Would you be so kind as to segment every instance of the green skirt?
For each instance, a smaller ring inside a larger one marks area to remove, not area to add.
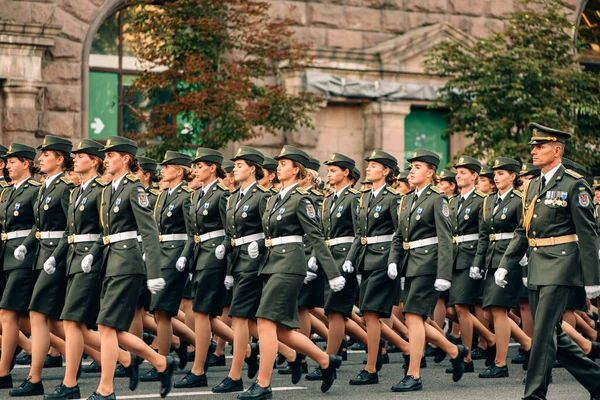
[[[74,274],[69,276],[67,282],[65,303],[59,319],[84,323],[90,328],[94,326],[100,309],[100,296],[102,288],[102,282],[100,270],[95,272]]]
[[[257,271],[244,272],[234,273],[234,287],[228,292],[232,292],[232,301],[230,306],[229,315],[231,317],[237,317],[249,319],[254,319],[260,303],[262,291],[262,285],[263,281],[262,277],[258,276]]]
[[[480,286],[483,285],[482,280],[475,280],[469,277],[470,269],[466,268],[467,269],[455,270],[453,271],[451,288],[449,290],[449,301],[448,305],[452,306],[457,304],[462,305],[475,305],[478,301],[480,294]]]
[[[225,304],[226,289],[224,285],[224,279],[226,275],[225,268],[215,268],[211,269],[195,270],[193,278],[193,303],[192,307],[194,312],[206,314],[216,317],[222,315],[223,308]]]
[[[405,277],[404,291],[406,294],[406,298],[404,304],[403,313],[407,313],[419,315],[425,318],[433,318],[433,314],[439,295],[435,289],[434,284],[436,279],[436,275],[421,275],[423,276]]]
[[[145,275],[119,275],[115,276],[105,277],[103,281],[100,302],[100,310],[97,320],[97,324],[111,327],[119,331],[128,331],[135,315],[137,303],[141,287],[146,280]]]
[[[24,268],[5,271],[4,272],[5,285],[0,302],[0,309],[5,309],[15,311],[19,313],[27,313],[36,281],[40,271],[33,270],[30,268]]]
[[[359,309],[363,312],[377,312],[381,318],[389,318],[397,295],[398,286],[400,282],[399,278],[393,280],[388,277],[387,268],[374,270],[364,271],[362,275],[362,281],[360,287]]]
[[[293,329],[299,328],[298,309],[298,297],[302,288],[304,279],[303,275],[275,273],[277,274],[264,274],[260,276],[263,280],[262,294],[257,312],[255,317],[269,320]]]
[[[34,311],[55,319],[59,319],[62,312],[65,301],[67,278],[66,273],[64,269],[57,269],[51,276],[41,269],[33,290],[29,307],[29,311]]]
[[[165,281],[165,288],[156,294],[151,296],[151,300],[150,311],[153,312],[158,309],[164,311],[175,317],[178,313],[182,298],[186,280],[190,277],[186,271],[180,272],[174,268],[170,268],[161,270],[163,278]]]

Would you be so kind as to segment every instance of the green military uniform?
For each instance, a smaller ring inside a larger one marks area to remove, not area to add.
[[[304,246],[301,238],[306,233],[315,255],[322,265],[328,280],[338,277],[340,273],[325,243],[315,207],[307,191],[294,184],[268,200],[266,211],[263,213],[262,222],[268,249],[264,264],[258,270],[264,281],[262,295],[256,318],[267,319],[291,328],[298,328],[298,297],[307,273],[307,261],[304,255]],[[292,146],[285,146],[276,158],[278,160],[284,159],[298,162],[304,166],[308,165],[309,157],[305,152]]]
[[[535,166],[531,163],[523,163],[520,170],[519,175],[521,177],[530,175],[534,177],[538,176],[541,172],[540,168]]]
[[[101,296],[101,303],[97,323],[123,331],[129,330],[135,311],[141,287],[146,279],[156,279],[162,277],[161,269],[162,261],[157,225],[153,218],[153,213],[144,187],[136,176],[129,173],[122,177],[114,177],[113,182],[102,190],[100,212],[103,235],[90,251],[94,258],[103,257],[102,271],[104,275]],[[122,152],[135,156],[138,147],[135,142],[123,137],[110,137],[102,151],[107,152],[115,151]],[[143,262],[142,252],[137,239],[138,233],[142,238],[143,251],[146,255],[146,263]]]
[[[348,186],[338,190],[326,198],[323,204],[321,214],[323,233],[337,267],[341,271],[355,236],[355,224],[358,207],[360,192]],[[325,310],[340,313],[350,318],[358,288],[356,273],[342,273],[346,280],[346,285],[340,292],[329,291],[325,304]],[[339,153],[335,153],[324,163],[329,166],[335,166],[352,171],[355,161]]]
[[[191,210],[191,195],[194,191],[183,183],[171,190],[165,189],[159,193],[154,210],[154,218],[158,226],[160,245],[160,250],[162,258],[161,270],[165,283],[164,289],[152,296],[150,311],[161,310],[168,312],[173,316],[177,315],[188,276],[187,267],[182,271],[176,270],[176,264],[188,240],[193,234]],[[173,151],[167,151],[161,165],[176,165],[189,167],[192,159],[189,155]]]
[[[598,263],[598,245],[591,191],[582,176],[559,165],[552,177],[539,177],[531,180],[524,191],[523,200],[524,214],[523,225],[518,227],[498,268],[508,269],[508,274],[519,272],[519,261],[529,246],[533,247],[529,259],[528,279],[530,304],[535,325],[531,351],[531,359],[536,361],[529,364],[524,399],[545,399],[555,355],[559,362],[594,396],[600,395],[600,366],[586,357],[582,350],[561,330],[561,320],[570,294],[576,287],[600,285],[600,269]],[[535,124],[529,124],[533,134],[530,144],[539,145],[549,142],[565,142],[571,135]]]
[[[532,178],[540,175],[541,169],[535,166],[531,163],[523,163],[520,171],[518,176],[523,177],[528,176]],[[527,249],[526,255],[523,259],[522,263],[523,269],[523,276],[526,277],[528,268],[527,261],[531,251],[531,249]],[[521,294],[521,299],[526,299],[527,303],[529,298],[528,288],[523,284]]]
[[[273,159],[274,158],[265,157],[263,163],[261,164],[263,168],[263,172],[266,170],[265,175],[267,175],[267,173],[275,173],[276,175],[278,164],[277,160]],[[267,188],[270,192],[273,195],[279,193],[277,192],[279,191],[272,186]],[[275,181],[277,181],[277,179],[275,176]]]
[[[388,257],[393,235],[398,225],[398,210],[400,199],[400,194],[387,184],[380,188],[376,196],[372,189],[364,190],[360,196],[356,235],[347,258],[355,267],[358,274],[362,274],[359,303],[361,311],[375,312],[385,318],[389,317],[395,301],[399,298],[398,294],[400,289],[399,281],[390,280],[387,275]],[[379,163],[393,170],[397,164],[396,158],[380,150],[374,150],[365,160]]]
[[[69,206],[67,214],[67,228],[57,247],[53,251],[52,256],[57,260],[65,260],[67,279],[65,302],[60,319],[85,323],[90,327],[95,325],[100,306],[100,295],[102,284],[101,270],[102,258],[97,258],[94,262],[89,273],[84,273],[81,267],[81,262],[101,235],[102,231],[99,213],[102,191],[109,184],[96,175],[91,181],[85,182],[71,192]],[[104,145],[89,139],[82,139],[78,147],[72,153],[82,153],[92,155],[104,159],[104,154],[100,151]]]
[[[222,167],[225,172],[229,174],[233,173],[233,171],[235,166],[233,162],[229,161],[223,161]]]
[[[230,194],[229,189],[216,180],[205,187],[195,191],[191,197],[191,211],[194,237],[190,236],[182,254],[188,260],[192,260],[193,282],[193,311],[216,316],[221,315],[226,294],[226,290],[223,284],[227,267],[227,259],[218,260],[214,253],[216,248],[223,240],[225,233],[227,200]],[[198,148],[193,164],[201,162],[222,165],[223,156],[221,152],[206,148]]]
[[[473,266],[478,267],[484,277],[483,308],[494,306],[509,308],[518,307],[518,303],[522,286],[521,274],[511,274],[505,288],[501,288],[495,284],[494,275],[506,250],[515,230],[522,218],[522,206],[521,201],[522,195],[518,190],[511,189],[501,198],[498,192],[484,198],[481,219],[480,217],[479,238],[477,248],[477,253],[473,262]],[[520,163],[514,159],[499,157],[494,160],[492,169],[518,173],[520,169]]]
[[[233,276],[234,280],[229,316],[250,319],[254,319],[259,305],[262,289],[262,280],[257,273],[266,256],[262,223],[262,217],[266,208],[267,201],[271,194],[268,190],[256,182],[247,187],[243,194],[241,187],[237,189],[232,193],[227,202],[226,235],[222,243],[228,255],[227,275]],[[245,146],[241,146],[232,161],[241,160],[252,161],[259,165],[263,164],[264,156],[258,150]],[[257,242],[259,250],[259,256],[253,260],[249,255],[248,248],[252,242]]]
[[[452,284],[449,295],[449,305],[461,304],[466,305],[474,305],[480,298],[482,282],[470,278],[469,274],[477,249],[479,226],[479,218],[486,195],[475,189],[465,200],[460,193],[449,201],[455,246],[454,250]],[[481,172],[481,164],[475,158],[465,156],[460,157],[454,168],[466,168],[477,173]]]
[[[487,165],[482,165],[479,175],[480,177],[482,176],[487,178],[491,180],[493,184],[494,176],[494,172],[493,168],[492,168]]]
[[[456,173],[447,169],[442,169],[439,175],[440,181],[445,181],[456,184]]]
[[[49,182],[50,176],[39,189],[37,199],[33,209],[36,225],[35,227],[23,242],[28,252],[37,250],[37,256],[34,266],[35,270],[43,270],[45,261],[51,256],[58,243],[63,236],[66,228],[70,194],[75,185],[62,173]],[[64,259],[57,259],[55,274],[50,275],[44,272],[39,273],[29,307],[30,311],[35,311],[59,320],[64,304],[67,280],[65,272],[66,264]],[[61,152],[68,158],[72,148],[72,141],[52,136],[46,136],[42,145],[38,147],[38,151],[52,150]]]
[[[397,229],[393,240],[388,259],[388,264],[397,264],[399,276],[405,277],[403,296],[405,302],[403,312],[433,318],[433,313],[439,296],[436,292],[434,285],[436,279],[452,280],[452,265],[448,262],[452,257],[453,248],[449,206],[447,196],[435,186],[429,185],[421,189],[419,195],[414,189],[401,200]],[[441,159],[436,153],[423,149],[416,149],[408,160],[410,162],[425,162],[437,167]]]
[[[0,252],[4,283],[4,288],[0,302],[0,309],[6,309],[24,313],[28,311],[31,296],[39,271],[34,269],[37,251],[33,249],[27,253],[23,261],[18,261],[14,256],[15,249],[21,245],[35,225],[34,209],[41,184],[31,179],[26,179],[17,187],[11,185],[4,188],[0,195],[0,215],[2,227],[2,232]],[[6,158],[16,157],[25,158],[33,163],[36,153],[34,148],[14,142],[9,148],[6,154]]]

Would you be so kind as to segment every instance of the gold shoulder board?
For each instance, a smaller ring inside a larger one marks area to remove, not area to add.
[[[565,169],[565,173],[577,179],[581,179],[584,178],[583,175],[582,175],[578,173],[573,170],[569,169]]]

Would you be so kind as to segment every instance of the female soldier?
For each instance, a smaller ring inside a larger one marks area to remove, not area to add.
[[[32,269],[37,253],[32,248],[21,262],[14,259],[14,253],[28,235],[34,226],[35,220],[33,211],[40,187],[39,183],[30,178],[34,172],[33,161],[36,155],[35,148],[13,142],[6,154],[7,168],[12,185],[4,189],[0,196],[0,217],[3,230],[0,250],[4,277],[4,288],[0,302],[0,315],[2,322],[2,355],[0,359],[0,388],[12,388],[12,378],[10,371],[19,335],[19,324],[21,319],[28,311],[29,304],[37,276],[39,272]]]
[[[278,183],[277,176],[277,161],[269,157],[265,157],[262,166],[264,176],[259,182],[260,185],[266,188],[273,194],[277,194],[279,192],[273,186]]]
[[[494,179],[495,179],[493,169],[487,166],[488,165],[483,165],[479,174],[479,178],[476,185],[476,189],[487,195],[489,195],[496,192],[497,190]]]
[[[408,171],[403,171],[397,176],[398,186],[397,191],[402,194],[404,195],[410,191],[411,189],[410,185],[408,181]]]
[[[432,316],[439,295],[435,292],[450,289],[452,276],[452,266],[447,262],[452,256],[452,246],[450,218],[450,210],[447,199],[441,190],[431,184],[438,180],[435,171],[440,161],[438,154],[422,149],[416,149],[408,160],[412,165],[409,175],[409,182],[415,189],[404,197],[399,206],[399,223],[392,242],[386,274],[393,281],[398,275],[398,265],[400,265],[401,283],[404,279],[405,303],[403,309],[410,339],[410,356],[407,361],[408,369],[404,378],[391,389],[395,392],[406,392],[422,390],[422,381],[420,377],[420,366],[426,339],[451,356],[454,383],[460,380],[464,371],[464,358],[469,352],[468,348],[450,343],[442,333],[426,322]]]
[[[59,337],[64,338],[63,326],[59,321],[65,299],[66,282],[65,269],[66,265],[64,258],[53,266],[44,267],[45,261],[49,258],[63,236],[66,226],[67,212],[69,204],[70,192],[74,186],[64,174],[64,169],[73,163],[71,156],[72,143],[68,140],[48,135],[38,150],[42,152],[39,157],[40,171],[48,176],[39,190],[37,200],[33,210],[36,221],[36,226],[14,253],[16,259],[20,261],[24,259],[25,255],[39,248],[35,257],[34,269],[39,271],[43,269],[38,275],[29,306],[30,314],[32,348],[30,373],[28,379],[22,383],[20,387],[10,392],[10,396],[20,396],[39,395],[44,393],[41,374],[50,343],[50,330]],[[64,342],[58,339],[51,344],[64,354]],[[61,272],[53,274],[57,268]]]
[[[513,159],[500,157],[495,159],[492,167],[498,192],[484,199],[480,224],[477,254],[470,269],[470,277],[474,279],[480,279],[485,275],[483,306],[487,319],[493,323],[496,340],[496,355],[494,364],[490,365],[486,371],[479,374],[479,378],[495,378],[508,377],[508,370],[506,360],[511,333],[523,347],[525,356],[528,360],[531,344],[531,340],[516,324],[508,315],[510,309],[517,306],[522,284],[521,274],[513,274],[507,278],[508,282],[503,289],[495,284],[494,274],[507,247],[514,235],[514,231],[519,224],[522,216],[521,193],[512,189],[520,186],[518,175],[520,168],[520,163]]]
[[[263,230],[267,238],[265,242],[268,249],[265,261],[258,272],[264,283],[260,304],[257,311],[260,352],[261,356],[258,379],[247,391],[239,395],[238,399],[263,399],[272,397],[270,383],[273,365],[276,357],[278,340],[297,351],[296,357],[290,364],[292,371],[292,383],[297,383],[301,376],[302,370],[300,353],[307,355],[318,363],[322,368],[323,381],[320,389],[325,393],[331,386],[335,378],[335,368],[340,365],[341,359],[336,356],[328,355],[318,348],[309,338],[294,330],[298,328],[298,297],[307,273],[307,263],[304,256],[302,237],[306,233],[316,255],[321,261],[329,280],[330,287],[336,292],[344,288],[345,280],[340,274],[322,236],[314,206],[305,190],[298,187],[298,181],[305,177],[309,157],[305,152],[292,146],[285,146],[276,158],[279,162],[277,176],[282,185],[282,189],[278,195],[270,198],[263,216]]]
[[[241,146],[232,160],[234,164],[233,172],[238,189],[232,193],[227,203],[227,216],[226,235],[221,245],[216,248],[215,254],[218,259],[224,259],[225,253],[229,255],[228,271],[223,284],[232,291],[232,300],[229,314],[233,319],[234,340],[232,365],[228,376],[216,387],[212,391],[216,393],[224,393],[244,390],[241,375],[244,358],[248,358],[249,369],[247,374],[251,380],[256,375],[258,347],[255,343],[248,349],[248,339],[252,331],[256,335],[256,325],[254,321],[259,304],[262,288],[262,280],[257,274],[258,269],[264,260],[264,236],[261,219],[270,193],[267,189],[257,183],[263,176],[262,164],[264,160],[262,153],[250,147]]]
[[[161,382],[160,395],[165,398],[172,386],[172,376],[176,366],[175,360],[169,356],[160,355],[152,349],[139,337],[128,332],[134,316],[141,286],[147,276],[147,287],[154,295],[164,288],[165,284],[160,268],[162,262],[158,233],[146,191],[136,176],[131,173],[138,169],[136,155],[138,149],[135,141],[122,137],[110,137],[102,150],[105,155],[104,166],[114,177],[110,185],[102,190],[100,206],[100,217],[103,230],[102,235],[82,261],[80,266],[84,271],[91,270],[94,260],[99,258],[103,249],[103,277],[99,314],[97,320],[102,344],[101,353],[102,372],[99,386],[88,400],[115,399],[113,381],[116,362],[119,355],[119,346],[149,361],[159,372]],[[131,364],[128,369],[131,390],[135,390],[139,381],[139,357],[132,356]],[[142,238],[143,251],[146,255],[145,271],[141,248],[138,243],[138,231]]]

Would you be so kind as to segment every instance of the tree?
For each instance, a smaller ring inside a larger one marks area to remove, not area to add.
[[[161,157],[166,149],[180,149],[192,144],[218,149],[232,141],[241,141],[265,134],[274,134],[281,130],[292,131],[302,127],[312,127],[308,112],[313,110],[319,98],[312,93],[287,94],[283,84],[283,68],[290,71],[305,67],[310,60],[306,56],[307,45],[298,43],[292,36],[291,20],[272,20],[268,14],[270,2],[257,0],[177,0],[161,6],[150,5],[149,0],[130,0],[129,5],[136,8],[127,31],[138,60],[148,60],[147,68],[132,85],[129,97],[133,108],[145,127],[144,132],[133,132],[134,137],[148,140],[152,145],[147,147],[147,155]],[[161,96],[167,99],[157,105],[146,100]]]
[[[566,155],[589,167],[600,161],[599,136],[592,128],[600,123],[600,96],[598,75],[583,69],[575,57],[576,51],[572,36],[575,27],[569,20],[563,2],[554,0],[520,0],[520,10],[510,14],[504,31],[462,47],[457,44],[446,41],[433,48],[426,61],[426,71],[450,79],[441,91],[438,106],[448,110],[447,136],[463,132],[474,141],[465,150],[465,154],[481,158],[500,156],[511,157],[526,161],[530,160],[530,148],[527,144],[531,136],[527,126],[531,121],[575,134],[566,148]]]

